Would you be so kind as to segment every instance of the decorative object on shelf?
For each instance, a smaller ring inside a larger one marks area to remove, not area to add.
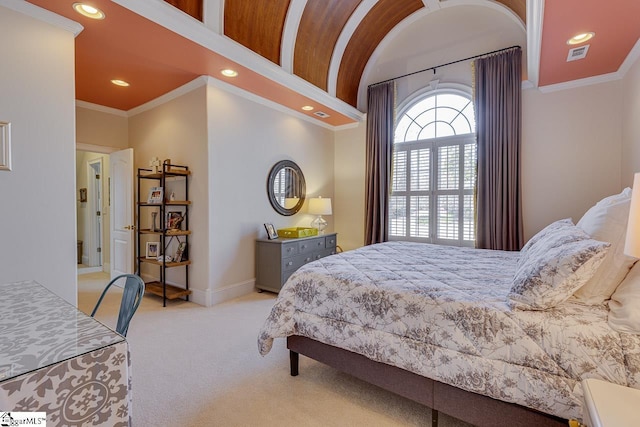
[[[181,229],[181,225],[184,219],[182,212],[176,211],[169,211],[166,215],[166,230],[177,230]]]
[[[182,261],[187,246],[187,242],[180,242],[177,248],[173,258],[176,262],[178,262]]]
[[[151,160],[149,165],[152,167],[153,167],[153,173],[158,173],[158,169],[161,165],[162,164],[158,157],[153,157]]]
[[[173,261],[173,258],[169,255],[161,255],[157,256],[157,261],[161,262],[165,261],[163,262],[169,263]]]
[[[273,239],[277,239],[278,237],[278,233],[275,228],[273,224],[269,223],[265,223],[264,226],[267,232],[268,239],[272,240]]]
[[[331,198],[326,198],[318,197],[309,199],[309,213],[318,216],[311,222],[311,226],[318,229],[319,234],[324,234],[324,230],[327,225],[327,221],[321,215],[332,215],[332,211]]]
[[[79,197],[80,197],[79,201],[82,202],[87,202],[87,188],[80,188],[79,191]]]
[[[159,204],[163,202],[163,187],[151,187],[149,190],[148,198],[147,203],[150,204]]]
[[[175,194],[173,190],[170,194],[169,199],[169,201],[175,201]]]
[[[160,243],[158,242],[147,242],[146,245],[146,258],[149,259],[157,259],[157,258],[159,254],[159,247]]]
[[[291,227],[289,228],[285,228],[277,230],[279,237],[288,238],[297,238],[314,236],[318,235],[318,229],[311,227]]]
[[[157,221],[156,223],[158,212],[153,212],[151,213],[152,219],[151,227],[150,230],[155,232],[156,230],[157,232]]]

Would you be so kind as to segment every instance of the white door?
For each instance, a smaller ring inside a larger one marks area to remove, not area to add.
[[[124,274],[134,273],[134,259],[135,255],[134,244],[134,203],[133,178],[134,174],[133,163],[133,149],[127,149],[110,154],[110,174],[111,180],[110,193],[111,201],[110,205],[111,225],[111,278]]]

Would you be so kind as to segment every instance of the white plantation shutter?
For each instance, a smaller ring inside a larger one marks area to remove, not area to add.
[[[392,184],[389,215],[389,235],[391,240],[411,240],[445,244],[473,246],[475,237],[474,210],[474,196],[476,164],[475,123],[472,103],[467,97],[454,93],[440,93],[418,100],[399,118],[395,133]]]

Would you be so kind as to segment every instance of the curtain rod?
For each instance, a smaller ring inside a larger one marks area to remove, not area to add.
[[[431,70],[435,72],[437,68],[441,68],[446,66],[474,59],[493,54],[517,48],[521,50],[521,46],[516,45],[509,47],[500,49],[480,54],[450,62],[431,67],[406,74],[382,81],[368,85],[369,87],[385,83],[416,74]]]

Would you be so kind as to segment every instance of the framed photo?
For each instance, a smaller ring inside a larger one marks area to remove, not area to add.
[[[160,242],[147,242],[146,245],[146,258],[149,259],[158,259],[156,258],[160,255],[160,251],[159,248]]]
[[[267,232],[268,239],[276,239],[278,238],[278,234],[273,224],[269,223],[265,223],[264,226]]]
[[[163,200],[163,187],[151,187],[149,190],[148,198],[147,203],[150,204],[161,204]]]
[[[184,217],[181,211],[170,211],[166,213],[166,230],[177,230],[181,229],[181,225],[183,221]]]
[[[184,254],[185,256],[185,251],[187,247],[187,243],[185,242],[180,242],[178,246],[174,255],[173,260],[176,262],[181,262],[183,259]]]
[[[10,138],[11,134],[10,129],[10,123],[0,121],[0,170],[4,170],[11,171],[11,142]]]

